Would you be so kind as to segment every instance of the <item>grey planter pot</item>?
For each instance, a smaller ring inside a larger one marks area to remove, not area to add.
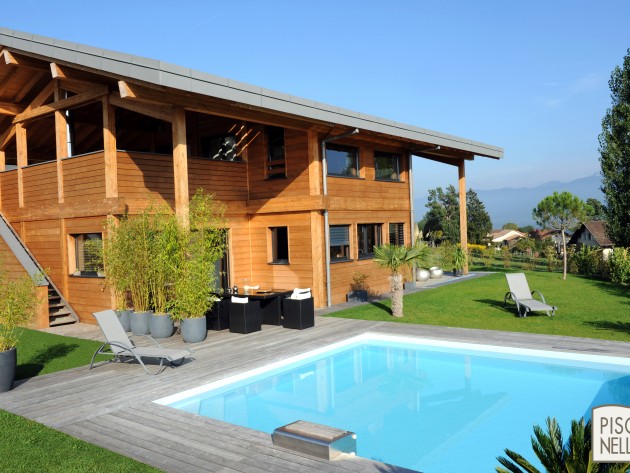
[[[130,319],[131,311],[127,310],[120,310],[116,311],[116,312],[118,316],[118,320],[119,320],[125,332],[131,332],[131,323]]]
[[[12,389],[15,377],[17,362],[16,349],[15,347],[6,351],[0,352],[0,392],[5,392]]]
[[[149,324],[151,312],[133,312],[130,317],[131,325],[131,330],[134,335],[148,335],[150,332],[150,328]]]
[[[150,331],[152,337],[157,338],[167,338],[172,336],[174,329],[174,325],[172,320],[170,314],[151,314],[149,321]]]
[[[190,343],[196,343],[205,340],[207,333],[206,316],[201,317],[185,319],[181,320],[181,333],[184,341]]]
[[[443,274],[443,270],[439,267],[431,267],[430,270],[430,278],[433,279],[437,279],[442,278]]]

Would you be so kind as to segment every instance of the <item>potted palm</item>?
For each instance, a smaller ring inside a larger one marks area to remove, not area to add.
[[[462,248],[461,244],[457,244],[454,249],[452,258],[453,266],[453,272],[454,276],[458,276],[458,277],[463,275],[463,269],[466,264],[467,258],[466,251]]]
[[[107,221],[106,226],[106,237],[103,241],[103,263],[107,286],[109,286],[113,292],[115,301],[115,310],[118,316],[120,322],[126,332],[131,332],[130,318],[131,312],[128,307],[127,303],[129,287],[129,280],[130,270],[128,266],[128,255],[131,250],[131,243],[130,236],[125,228],[119,228],[119,221],[111,216]]]
[[[403,317],[403,277],[401,270],[406,266],[411,266],[422,250],[416,247],[407,247],[399,245],[385,244],[375,248],[373,261],[380,266],[387,268],[392,272],[389,278],[392,297],[391,307],[392,315],[396,317]]]
[[[9,280],[4,270],[0,276],[0,392],[5,392],[11,390],[14,382],[17,365],[17,350],[16,346],[21,332],[21,328],[27,325],[37,314],[40,303],[35,282],[28,275],[16,280]]]

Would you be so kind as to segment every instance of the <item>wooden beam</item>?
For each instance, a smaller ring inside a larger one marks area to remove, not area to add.
[[[329,251],[325,249],[324,226],[324,220],[321,211],[310,211],[310,218],[311,250],[311,263],[312,281],[311,285],[316,308],[326,306],[325,268],[324,261],[325,263],[324,251]]]
[[[39,60],[4,49],[0,53],[0,57],[2,57],[2,62],[6,65],[38,70],[46,70],[45,63]]]
[[[35,87],[42,77],[44,73],[42,72],[32,72],[29,79],[20,90],[19,93],[12,99],[16,103],[20,103],[32,90]],[[45,97],[43,104],[52,94],[52,83],[51,83],[41,91],[48,91],[48,95],[49,96]],[[50,89],[46,88],[50,86]]]
[[[51,103],[27,110],[14,118],[13,123],[19,123],[37,118],[54,113],[57,110],[63,110],[95,101],[103,96],[108,94],[107,86],[99,86],[90,91]]]
[[[16,139],[17,161],[18,198],[19,208],[24,208],[23,170],[23,167],[26,167],[28,163],[27,154],[27,139],[26,130],[21,123],[15,126]]]
[[[19,114],[24,111],[24,107],[14,103],[4,102],[0,102],[0,115],[7,115],[14,116]]]
[[[272,199],[267,199],[251,200],[247,202],[247,214],[280,213],[293,212],[320,211],[325,209],[327,200],[325,196],[319,195],[314,196],[302,197],[276,197]]]
[[[56,162],[57,180],[58,200],[59,204],[64,203],[64,177],[62,164],[62,160],[68,157],[68,137],[67,118],[65,112],[61,110],[57,110],[54,112],[55,118],[55,129],[56,151]],[[59,81],[55,80],[54,83],[55,86],[54,95],[55,102],[61,100],[62,92],[61,88],[59,86]]]
[[[67,66],[63,66],[53,62],[54,63],[50,63],[50,71],[53,79],[56,79],[62,82],[62,88],[76,93],[81,93],[92,89],[97,85],[106,85],[108,81],[100,76],[80,70],[72,68]]]
[[[310,195],[321,195],[322,191],[322,164],[320,158],[320,143],[317,132],[310,130],[307,133],[309,167],[309,181]]]
[[[114,198],[118,197],[118,181],[116,141],[116,132],[115,109],[110,103],[107,96],[102,98],[103,122],[103,136],[104,150],[105,172],[105,182],[106,198]]]
[[[155,105],[151,106],[136,101],[123,99],[115,94],[110,92],[109,99],[111,105],[138,113],[144,115],[160,120],[171,123],[173,119],[173,107],[160,105]]]
[[[35,206],[29,205],[26,209],[12,210],[8,212],[4,214],[11,223],[25,221],[33,221],[59,219],[71,219],[85,217],[101,217],[105,215],[122,215],[126,212],[127,206],[124,198],[118,198],[78,201],[68,202],[61,204],[50,202],[48,204]]]
[[[459,202],[460,216],[460,243],[466,254],[468,253],[467,230],[467,218],[466,195],[465,163],[465,161],[461,160],[458,165]],[[468,263],[467,260],[463,270],[464,275],[468,274]]]
[[[6,156],[5,152],[6,151],[0,150],[0,171],[4,171],[6,168]],[[0,211],[2,211],[2,193],[1,178],[0,181]]]
[[[176,108],[173,113],[172,130],[173,154],[174,189],[175,199],[175,210],[180,222],[186,226],[189,226],[189,199],[187,149],[185,112],[184,108]]]

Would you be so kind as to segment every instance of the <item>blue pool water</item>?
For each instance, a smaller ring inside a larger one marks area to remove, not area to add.
[[[626,360],[608,357],[565,355],[514,349],[501,350],[482,346],[428,342],[421,345],[411,339],[392,340],[388,336],[381,339],[359,339],[292,360],[285,365],[245,374],[236,381],[227,380],[156,401],[180,409],[268,433],[280,426],[299,420],[305,420],[355,432],[357,436],[357,455],[429,473],[464,471],[476,472],[493,471],[498,464],[495,458],[507,448],[517,451],[536,464],[530,441],[534,423],[544,425],[546,417],[555,415],[568,438],[571,419],[590,418],[591,407],[604,404],[630,404],[630,369]]]

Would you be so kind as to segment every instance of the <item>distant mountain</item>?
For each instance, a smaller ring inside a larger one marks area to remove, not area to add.
[[[473,189],[477,192],[479,198],[484,204],[490,216],[495,229],[501,228],[505,223],[512,222],[520,226],[536,225],[532,217],[532,209],[545,197],[555,192],[567,191],[584,200],[588,198],[595,198],[603,202],[604,196],[600,189],[601,183],[601,177],[598,173],[593,175],[568,182],[551,181],[533,188],[505,188],[490,190]],[[426,212],[427,195],[414,199],[414,210],[416,221],[421,220]]]

